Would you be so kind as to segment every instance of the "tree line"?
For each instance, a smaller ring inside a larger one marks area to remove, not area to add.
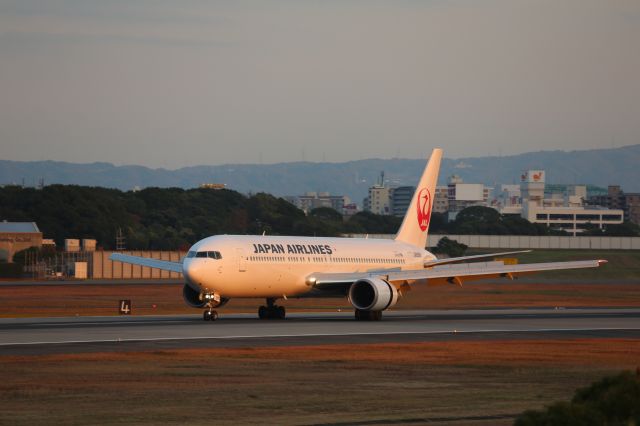
[[[394,234],[400,226],[402,218],[360,212],[346,220],[337,212],[329,208],[314,209],[308,215],[285,200],[265,193],[246,195],[230,190],[163,188],[149,188],[138,191],[122,191],[115,189],[69,185],[51,185],[40,189],[11,186],[0,188],[0,219],[11,221],[32,221],[37,223],[45,238],[53,238],[59,246],[67,238],[95,238],[103,249],[114,249],[116,234],[120,228],[124,235],[127,249],[144,250],[163,250],[184,249],[201,239],[215,234],[250,234],[320,236],[336,236],[347,233],[368,234]],[[455,221],[447,223],[444,215],[433,213],[429,230],[436,233],[475,234],[548,235],[555,232],[540,224],[533,224],[519,217],[503,216],[493,209],[482,207],[470,207],[459,213]]]
[[[316,209],[308,215],[285,200],[265,193],[260,193],[247,196],[231,190],[155,188],[126,192],[114,189],[68,185],[51,185],[40,189],[7,186],[0,189],[0,218],[7,221],[35,221],[45,238],[53,238],[59,246],[68,238],[94,238],[103,249],[114,249],[117,231],[121,228],[127,249],[144,250],[163,250],[184,249],[201,239],[215,234],[250,234],[320,236],[337,236],[344,233],[395,233],[402,219],[361,212],[344,221],[338,212],[325,208]]]

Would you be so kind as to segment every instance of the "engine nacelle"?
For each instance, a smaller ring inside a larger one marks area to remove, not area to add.
[[[206,295],[195,289],[188,284],[185,284],[183,288],[183,298],[186,304],[191,307],[198,308],[203,308],[209,301],[212,308],[216,308],[222,306],[230,300],[227,298],[221,298],[217,303],[213,298],[207,299]]]
[[[381,311],[393,306],[397,303],[398,297],[397,289],[391,284],[381,279],[375,278],[366,278],[355,282],[349,287],[348,298],[351,304],[357,309],[365,311]]]

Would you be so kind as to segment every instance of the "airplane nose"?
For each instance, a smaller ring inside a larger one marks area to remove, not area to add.
[[[185,278],[189,283],[200,286],[204,281],[204,262],[199,259],[186,259],[183,264],[183,274]]]

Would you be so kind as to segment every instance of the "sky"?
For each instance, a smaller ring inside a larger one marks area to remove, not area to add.
[[[273,163],[293,161],[344,161],[371,158],[425,158],[433,147],[443,147],[448,158],[514,154],[541,150],[606,148],[640,143],[640,2],[636,0],[369,0],[276,0],[272,1],[144,0],[0,0],[0,160],[101,161],[175,169],[183,166],[235,163]]]

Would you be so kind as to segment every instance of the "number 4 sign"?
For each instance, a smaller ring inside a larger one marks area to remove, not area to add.
[[[131,300],[120,300],[119,303],[119,314],[122,315],[130,315],[131,313]]]

